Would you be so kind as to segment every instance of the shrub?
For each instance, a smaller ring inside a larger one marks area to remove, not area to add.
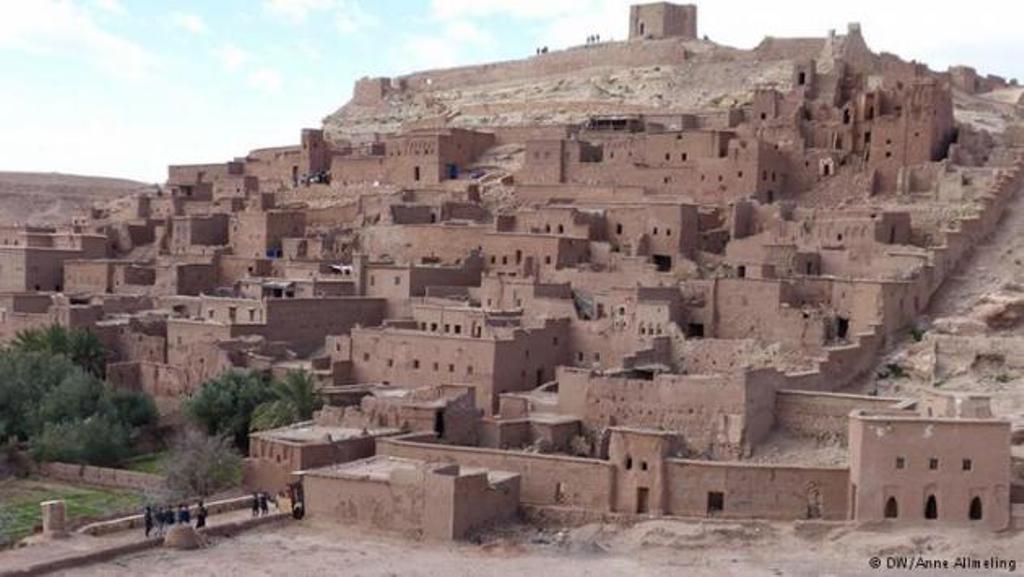
[[[38,461],[56,461],[104,466],[116,465],[131,453],[128,428],[122,424],[106,416],[93,416],[82,420],[47,424],[41,434],[32,438],[30,444],[33,457]]]
[[[231,437],[236,447],[245,450],[248,445],[248,434],[253,413],[259,405],[276,399],[269,381],[257,372],[242,372],[233,370],[227,372],[216,378],[204,382],[195,396],[184,401],[182,405],[183,412],[189,420],[209,435],[216,436],[226,435]]]
[[[165,470],[168,488],[181,497],[208,496],[218,491],[238,485],[241,481],[242,457],[232,445],[231,440],[225,436],[209,436],[195,430],[187,430],[174,444]]]

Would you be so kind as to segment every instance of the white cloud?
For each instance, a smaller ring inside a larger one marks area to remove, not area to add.
[[[252,55],[245,50],[231,43],[225,43],[215,50],[214,53],[224,67],[228,70],[233,71],[237,70],[252,60]]]
[[[209,30],[204,20],[198,15],[193,13],[179,12],[175,12],[171,14],[171,21],[175,27],[182,29],[192,34],[199,35],[206,34]]]
[[[283,17],[294,23],[301,23],[305,21],[311,13],[327,10],[333,8],[334,4],[334,0],[264,0],[264,6],[266,10],[272,14]]]
[[[117,14],[125,14],[126,12],[120,0],[93,0],[96,7],[106,12]]]
[[[495,38],[469,21],[454,21],[445,25],[439,34],[423,35],[415,35],[407,39],[402,48],[402,66],[408,71],[427,69],[445,68],[463,64],[472,59],[474,51],[492,46]]]
[[[251,72],[248,78],[248,82],[251,87],[267,92],[275,92],[279,91],[282,85],[282,79],[280,73],[275,69],[268,67],[262,67]]]
[[[295,48],[301,56],[309,60],[316,61],[320,60],[323,56],[321,49],[309,39],[303,38],[296,42]]]
[[[347,34],[353,34],[374,27],[378,24],[376,17],[364,11],[359,3],[354,0],[336,0],[334,7],[334,19],[337,29],[341,32]]]
[[[10,49],[39,54],[43,53],[54,54],[71,59],[83,60],[113,76],[135,79],[145,76],[152,68],[156,59],[149,51],[134,42],[105,30],[85,11],[72,3],[53,0],[34,0],[30,2],[4,2],[2,6],[3,18],[0,18],[0,49]]]

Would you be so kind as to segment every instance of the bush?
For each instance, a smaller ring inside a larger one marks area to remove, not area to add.
[[[138,429],[155,422],[158,417],[153,402],[141,393],[114,389],[63,356],[39,352],[20,352],[8,350],[0,353],[0,438],[27,441],[37,460],[65,460],[71,462],[101,465],[113,465],[130,452],[130,441]]]
[[[210,436],[229,436],[237,447],[244,450],[248,447],[248,434],[253,413],[259,405],[276,399],[270,381],[255,371],[247,372],[229,371],[216,378],[204,382],[196,395],[182,402],[183,414],[193,423]]]
[[[165,470],[168,488],[182,498],[196,496],[208,496],[218,491],[238,485],[241,480],[242,458],[232,445],[231,440],[225,436],[209,436],[194,430],[187,430],[175,443]]]
[[[105,416],[94,416],[81,420],[47,424],[41,434],[31,439],[30,446],[33,457],[38,461],[56,461],[103,466],[110,466],[118,464],[130,454],[129,431],[123,424]]]

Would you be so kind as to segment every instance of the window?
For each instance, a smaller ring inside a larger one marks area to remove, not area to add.
[[[466,374],[468,375],[472,375],[473,373],[473,369],[472,365],[467,365],[466,370]]]
[[[454,333],[457,334],[461,334],[461,325],[456,324],[455,326],[454,324]]]
[[[389,368],[393,367],[394,363],[394,360],[392,359],[387,359],[387,361],[386,363]]]
[[[626,458],[625,463],[625,467],[628,471],[632,469],[633,462],[631,456],[627,455]]]
[[[414,359],[413,362],[413,368],[415,369],[419,369],[420,367],[420,362],[418,359]]]
[[[622,223],[617,223],[616,228],[616,234],[620,234],[620,236],[623,232],[623,227]]]
[[[724,510],[724,492],[712,491],[707,493],[707,514],[713,517]]]
[[[929,469],[932,470],[937,470],[939,466],[939,460],[936,458],[930,458],[929,461]]]
[[[897,457],[896,460],[896,464],[895,462],[896,469],[905,469],[906,465],[905,457]]]
[[[963,459],[962,464],[962,470],[965,471],[971,471],[973,466],[972,461],[971,459]]]
[[[453,373],[455,372],[455,365],[453,364],[449,364],[448,367],[448,372]]]
[[[433,369],[436,373],[439,369],[439,364],[436,362],[434,362],[433,365]]]
[[[444,327],[444,331],[445,333],[449,333],[450,331],[450,324],[445,324]]]
[[[364,362],[368,362],[370,358],[370,356],[368,353],[364,353],[363,356],[363,360]]]
[[[399,286],[401,283],[401,277],[399,276],[395,276],[394,278],[394,282],[395,286]]]

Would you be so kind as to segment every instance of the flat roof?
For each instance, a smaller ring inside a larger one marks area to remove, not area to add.
[[[326,442],[329,436],[331,442],[363,437],[376,437],[401,433],[400,429],[392,428],[361,428],[320,425],[310,421],[284,427],[252,433],[253,437],[271,440],[296,443],[311,443]]]
[[[450,465],[450,463],[433,462],[382,455],[377,455],[368,458],[304,471],[301,473],[324,477],[339,478],[385,482],[389,480],[393,471],[413,471],[433,465],[440,467]],[[519,475],[518,473],[506,471],[496,471],[478,467],[471,467],[459,466],[459,476],[486,473],[488,480],[491,484],[501,482]]]

